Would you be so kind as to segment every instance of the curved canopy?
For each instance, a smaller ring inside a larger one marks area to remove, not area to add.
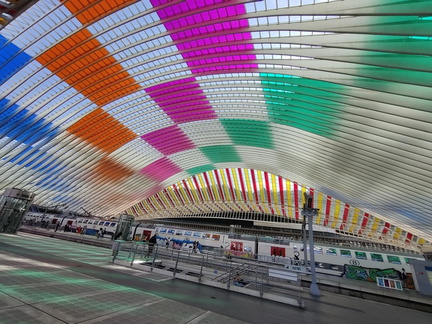
[[[88,1],[74,0],[14,1],[0,0],[0,186],[23,188],[36,193],[36,202],[43,204],[68,204],[70,209],[83,208],[99,215],[113,215],[126,210],[144,218],[156,215],[159,207],[144,208],[150,199],[168,199],[160,207],[164,210],[189,203],[204,206],[187,212],[216,212],[243,200],[244,211],[263,212],[260,208],[266,204],[267,213],[295,219],[304,191],[314,194],[314,203],[322,213],[319,224],[378,239],[390,233],[392,239],[419,245],[432,240],[432,137],[431,132],[432,0],[284,0],[250,1],[194,0],[178,1],[156,0],[110,0]],[[169,195],[179,186],[191,194],[203,195],[187,202]],[[216,191],[227,189],[230,193],[216,197]],[[18,3],[20,11],[10,9]]]

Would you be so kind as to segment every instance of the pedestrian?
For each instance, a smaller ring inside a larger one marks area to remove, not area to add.
[[[154,247],[157,243],[157,237],[155,233],[150,239],[148,245],[148,251],[146,257],[149,257],[153,252]]]
[[[114,240],[119,240],[117,239],[121,238],[122,234],[122,231],[120,231],[116,236],[115,234]]]
[[[243,287],[247,285],[249,283],[245,281],[244,281],[238,272],[235,276],[233,282],[234,280],[234,285],[236,286]]]
[[[59,228],[60,226],[60,224],[61,223],[57,222],[55,227],[55,231],[56,233]]]
[[[170,240],[170,239],[169,236],[166,242],[166,249],[168,249],[169,248]]]
[[[401,275],[401,279],[404,289],[406,286],[407,279],[408,277],[404,268],[402,268]]]
[[[100,239],[98,238],[103,238],[103,228],[100,228],[97,234],[97,238]]]
[[[299,265],[299,255],[298,251],[295,251],[294,254],[294,265]]]

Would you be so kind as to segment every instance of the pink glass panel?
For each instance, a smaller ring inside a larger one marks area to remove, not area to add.
[[[257,69],[258,65],[253,63],[257,57],[252,54],[253,44],[246,43],[252,38],[250,32],[241,32],[241,29],[249,27],[247,19],[240,19],[247,13],[243,3],[239,4],[235,0],[227,2],[226,0],[185,0],[157,10],[158,15],[162,19],[167,30],[171,31],[170,35],[174,41],[178,41],[177,46],[189,67],[193,67],[192,72],[201,74],[210,73],[219,73],[229,70],[244,70]],[[204,94],[199,88],[198,82],[193,78],[187,78],[181,82],[175,81],[166,83],[162,85],[148,88],[146,90],[156,102],[173,121],[180,122],[213,118],[217,118]],[[150,0],[155,7],[170,3],[164,0]],[[225,2],[226,7],[216,8],[212,5]]]
[[[244,15],[246,12],[245,7],[242,3],[237,5],[234,5],[227,8],[220,8],[210,9],[204,12],[200,12],[194,13],[185,6],[183,6],[183,10],[177,5],[173,5],[169,7],[160,9],[158,10],[159,18],[164,19],[171,18],[175,16],[180,16],[177,19],[168,21],[164,24],[167,30],[174,30],[178,28],[182,28],[192,26],[194,25],[226,18],[227,17],[234,17],[240,15]]]
[[[200,49],[182,53],[183,57],[187,59],[201,56],[206,55],[213,55],[221,53],[232,53],[239,52],[241,53],[250,52],[254,49],[252,44],[242,44],[238,45],[222,46]],[[191,48],[195,48],[199,45],[196,45],[191,47]],[[256,55],[253,55],[253,59],[255,59]],[[184,45],[184,43],[180,44],[178,45]]]
[[[195,27],[185,30],[173,33],[170,34],[173,40],[178,41],[192,37],[206,35],[214,33],[214,32],[219,33],[223,32],[224,33],[235,30],[238,30],[242,28],[248,27],[248,22],[245,18],[234,22],[215,23],[209,26],[201,27]],[[178,27],[172,29],[174,30],[182,27],[178,26]]]
[[[149,197],[163,190],[164,188],[164,187],[157,185],[153,187],[148,190],[149,191],[144,192],[144,196],[147,197]]]
[[[168,155],[189,149],[191,149],[195,146],[177,125],[173,125],[144,135],[140,137],[163,154]]]
[[[165,180],[170,177],[182,171],[183,170],[167,158],[165,157],[152,163],[142,169],[140,173],[153,179],[160,182]]]
[[[192,83],[196,82],[196,79],[193,77],[189,77],[191,78],[180,79],[182,80],[176,80],[168,82],[158,85],[153,86],[146,88],[146,92],[151,92],[157,90],[163,89],[164,88],[168,88],[182,84],[188,83]]]
[[[209,67],[192,69],[191,71],[195,74],[201,74],[227,71],[234,70],[250,70],[254,69],[257,70],[258,68],[258,64],[234,64],[230,65],[222,65]]]
[[[246,47],[246,50],[253,50],[253,44],[241,43],[243,42],[237,43],[240,41],[244,41],[251,40],[252,36],[249,32],[244,32],[242,33],[233,33],[229,35],[217,35],[203,38],[196,40],[187,41],[177,44],[178,50],[184,51],[188,49],[192,49],[196,50],[203,46],[206,46],[219,44],[223,45],[224,51],[230,50],[234,50],[236,46],[242,45]],[[235,41],[235,45],[231,45],[229,46],[225,45],[226,43],[231,41]]]
[[[191,66],[206,65],[219,63],[223,63],[237,61],[253,61],[255,57],[254,55],[234,55],[232,56],[224,56],[209,58],[189,61],[187,62],[188,66],[193,67]]]

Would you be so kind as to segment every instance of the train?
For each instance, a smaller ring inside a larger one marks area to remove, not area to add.
[[[64,231],[95,236],[101,227],[107,235],[115,235],[118,225],[118,221],[111,219],[103,219],[77,216],[69,214],[57,213],[46,213],[29,211],[23,218],[23,225],[35,226],[50,229],[58,229]]]
[[[207,253],[211,251],[217,251],[227,257],[254,259],[263,262],[288,266],[294,264],[305,265],[310,254],[309,245],[299,241],[283,238],[208,231],[170,227],[157,224],[154,228],[136,227],[132,235],[134,240],[148,240],[151,235],[156,234],[158,239],[158,244],[164,244],[171,241],[173,248],[189,250],[193,248],[193,243],[197,242],[200,248],[201,253]],[[393,269],[400,272],[410,272],[410,259],[425,260],[420,254],[413,252],[400,252],[388,250],[364,249],[352,246],[317,243],[314,246],[314,256],[317,273],[342,276],[347,265],[364,268],[385,269]]]
[[[169,244],[171,248],[192,251],[194,244],[198,247],[199,253],[206,253],[215,252],[226,257],[235,258],[253,259],[263,262],[288,266],[293,264],[306,265],[310,255],[309,245],[294,239],[280,238],[212,231],[208,230],[188,229],[160,224],[147,224],[139,223],[130,227],[128,239],[136,241],[147,241],[156,233],[158,245],[164,245]],[[372,249],[340,243],[340,245],[318,242],[314,244],[314,253],[316,272],[326,274],[340,276],[344,274],[347,265],[355,266],[363,268],[386,269],[393,269],[400,272],[410,272],[410,259],[425,260],[423,256],[414,251],[403,252],[387,249]],[[29,212],[24,219],[24,224],[30,224],[52,228],[57,227],[64,230],[65,225],[68,231],[89,235],[96,235],[97,231],[101,228],[114,239],[119,225],[118,220],[105,220],[67,215],[59,215]]]

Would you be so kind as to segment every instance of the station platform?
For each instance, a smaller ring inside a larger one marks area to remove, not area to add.
[[[305,308],[293,307],[282,302],[252,296],[227,289],[223,289],[181,279],[167,273],[152,271],[148,268],[138,269],[111,263],[112,251],[107,248],[111,243],[108,239],[98,240],[93,237],[76,237],[80,235],[42,230],[40,234],[20,232],[16,235],[0,234],[0,323],[186,323],[282,323],[294,321],[300,323],[344,323],[348,321],[352,324],[369,322],[416,323],[432,323],[432,298],[413,291],[392,291],[355,281],[350,283],[343,280],[331,283],[326,277],[319,278],[321,293],[320,297],[310,295],[306,286],[298,295],[305,303]],[[407,302],[424,306],[424,311],[417,310],[413,307],[400,307]],[[384,303],[376,296],[393,297]],[[366,298],[360,294],[375,296]],[[53,236],[64,236],[60,240]],[[327,285],[333,289],[322,289]],[[81,243],[73,240],[74,235]]]

